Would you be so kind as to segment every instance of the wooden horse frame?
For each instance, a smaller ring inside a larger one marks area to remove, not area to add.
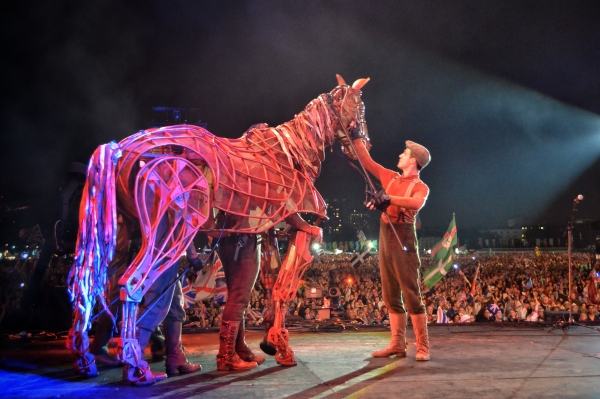
[[[262,234],[273,230],[276,224],[294,214],[310,213],[326,218],[326,204],[313,185],[325,156],[324,149],[338,139],[347,155],[356,159],[348,132],[369,142],[360,90],[370,79],[359,79],[350,87],[338,74],[338,87],[312,101],[290,121],[276,127],[263,124],[253,126],[239,139],[222,139],[197,126],[180,125],[142,131],[119,142],[99,146],[90,160],[80,211],[80,224],[75,261],[69,275],[69,289],[74,308],[74,320],[66,346],[78,356],[74,366],[81,375],[92,376],[98,375],[93,355],[88,352],[89,341],[87,334],[94,305],[98,300],[103,310],[110,313],[107,304],[107,271],[113,266],[115,250],[121,253],[127,240],[117,239],[117,214],[130,220],[139,220],[142,237],[141,250],[118,281],[123,323],[118,340],[119,356],[124,365],[124,379],[138,385],[153,383],[154,378],[136,338],[136,322],[139,303],[154,281],[181,257],[197,232],[217,236],[224,233]],[[272,290],[274,322],[268,333],[269,343],[277,348],[276,359],[282,365],[294,365],[293,351],[289,348],[283,306],[295,297],[299,280],[312,258],[309,252],[311,237],[298,231],[293,237]],[[215,222],[217,213],[224,213],[236,221],[222,230]],[[159,222],[167,220],[166,234],[158,234]]]

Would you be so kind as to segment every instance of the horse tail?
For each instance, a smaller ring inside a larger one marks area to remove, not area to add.
[[[79,229],[76,244],[75,258],[68,279],[69,293],[81,329],[86,331],[96,299],[100,300],[105,310],[108,310],[105,295],[107,280],[107,269],[114,255],[116,243],[117,227],[115,178],[116,164],[122,153],[117,143],[113,141],[97,148],[89,161],[86,180],[80,204],[79,217]]]

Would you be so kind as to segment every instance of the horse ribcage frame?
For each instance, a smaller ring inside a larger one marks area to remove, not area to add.
[[[135,202],[138,212],[142,237],[142,245],[137,256],[119,281],[119,285],[125,288],[129,297],[135,301],[139,301],[157,278],[178,260],[192,241],[196,233],[208,220],[211,207],[208,182],[206,178],[194,164],[184,158],[176,156],[161,156],[145,164],[138,173],[135,188]]]

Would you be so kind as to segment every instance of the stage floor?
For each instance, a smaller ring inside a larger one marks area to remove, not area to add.
[[[218,348],[218,334],[214,332],[183,335],[189,361],[202,363],[202,372],[167,379],[148,387],[133,387],[121,381],[121,369],[100,368],[100,377],[87,380],[73,373],[71,363],[73,358],[64,348],[65,340],[21,342],[17,340],[3,341],[0,348],[0,397],[5,398],[180,398],[347,398],[475,398],[532,398],[553,397],[600,398],[600,332],[582,327],[572,327],[567,331],[560,329],[518,327],[485,323],[463,326],[430,326],[430,334],[432,359],[427,362],[415,362],[414,334],[409,326],[409,356],[405,358],[374,359],[370,355],[371,351],[387,345],[390,333],[380,328],[353,330],[351,326],[340,332],[321,332],[291,331],[291,345],[296,354],[298,366],[286,368],[279,366],[271,356],[257,369],[245,372],[217,372],[215,356]],[[247,334],[249,345],[258,352],[263,332],[250,330]],[[164,371],[164,362],[156,362],[151,364],[154,370]]]

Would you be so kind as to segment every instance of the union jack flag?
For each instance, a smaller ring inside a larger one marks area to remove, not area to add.
[[[214,269],[216,270],[215,279],[215,289],[214,294],[216,301],[222,304],[223,303],[227,302],[227,298],[228,294],[224,271],[222,263],[219,257],[215,257],[215,264]]]
[[[444,324],[448,323],[448,320],[446,312],[443,309],[441,305],[438,307],[437,314],[437,319],[436,323],[440,324]]]
[[[182,291],[184,299],[184,309],[186,309],[192,306],[196,303],[196,293],[192,285],[186,277],[184,277],[182,283]]]
[[[216,253],[214,255],[213,266],[207,271],[198,275],[193,285],[196,301],[201,301],[212,298],[214,295],[219,302],[225,302],[227,298],[227,289],[225,281],[225,276],[222,263]]]

